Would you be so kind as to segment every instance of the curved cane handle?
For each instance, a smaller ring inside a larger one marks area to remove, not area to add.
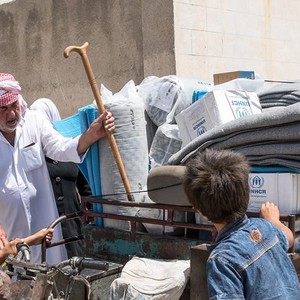
[[[74,51],[75,52],[79,53],[81,55],[86,54],[87,48],[89,44],[87,43],[89,42],[85,42],[82,46],[67,46],[69,47],[65,48],[64,53],[64,57],[67,58],[69,57],[70,53]]]

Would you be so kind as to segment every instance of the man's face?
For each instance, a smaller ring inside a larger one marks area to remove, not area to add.
[[[1,106],[0,109],[0,131],[6,133],[12,133],[16,128],[21,118],[20,111],[19,101],[16,101],[11,104],[6,106]]]

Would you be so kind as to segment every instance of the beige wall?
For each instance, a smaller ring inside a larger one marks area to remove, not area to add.
[[[173,14],[173,0],[62,0],[58,1],[50,0],[18,0],[0,5],[0,72],[13,73],[22,86],[22,93],[29,105],[36,99],[42,97],[51,98],[57,105],[63,117],[68,116],[76,112],[78,107],[92,103],[93,95],[84,70],[80,57],[77,53],[72,53],[68,59],[63,57],[63,50],[70,45],[80,46],[88,40],[89,44],[87,53],[93,68],[98,85],[102,83],[109,89],[115,93],[128,81],[132,79],[137,85],[148,75],[162,76],[175,73]]]
[[[263,79],[278,80],[287,80],[300,79],[300,1],[296,0],[174,0],[176,65],[178,75],[195,77],[205,80],[212,80],[214,73],[239,70],[255,70]]]
[[[290,80],[299,79],[300,59],[300,1],[296,0],[59,0],[17,0],[7,3],[8,0],[0,0],[0,18],[0,72],[12,72],[22,85],[24,98],[30,103],[38,97],[49,97],[56,102],[64,117],[76,112],[78,107],[88,104],[94,99],[79,55],[73,52],[67,60],[63,56],[63,50],[70,45],[82,45],[85,41],[89,42],[88,53],[98,84],[103,83],[111,91],[116,92],[128,81],[132,79],[138,85],[146,76],[153,75],[160,76],[172,74],[211,81],[214,73],[238,70],[253,70],[264,79],[277,80]]]

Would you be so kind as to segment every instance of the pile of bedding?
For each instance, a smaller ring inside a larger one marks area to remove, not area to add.
[[[288,106],[299,102],[300,100],[300,82],[294,82],[292,83],[286,83],[278,84],[270,88],[263,90],[260,92],[258,94],[262,108],[264,109],[272,107],[283,106]]]
[[[282,107],[274,107],[269,109],[258,115],[252,115],[231,121],[210,130],[192,141],[178,152],[171,156],[168,163],[172,165],[183,164],[198,151],[202,151],[206,148],[221,149],[230,149],[244,154],[253,166],[281,166],[294,169],[296,171],[300,170],[300,109],[300,101],[294,104]]]

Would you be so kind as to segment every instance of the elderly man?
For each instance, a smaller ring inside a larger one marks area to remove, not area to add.
[[[83,134],[75,138],[64,138],[54,129],[51,123],[36,112],[29,110],[20,93],[21,88],[12,75],[0,72],[0,151],[1,155],[0,162],[0,222],[5,229],[10,239],[27,236],[32,234],[47,226],[58,217],[56,205],[44,156],[60,161],[72,161],[76,163],[82,162],[85,153],[92,144],[106,135],[106,130],[114,131],[114,117],[107,111],[98,117]],[[66,259],[66,251],[64,246],[57,246],[47,250],[47,263],[54,264]],[[32,246],[32,262],[39,263],[41,251],[40,246]],[[54,231],[53,240],[62,239],[61,229],[59,228]]]

